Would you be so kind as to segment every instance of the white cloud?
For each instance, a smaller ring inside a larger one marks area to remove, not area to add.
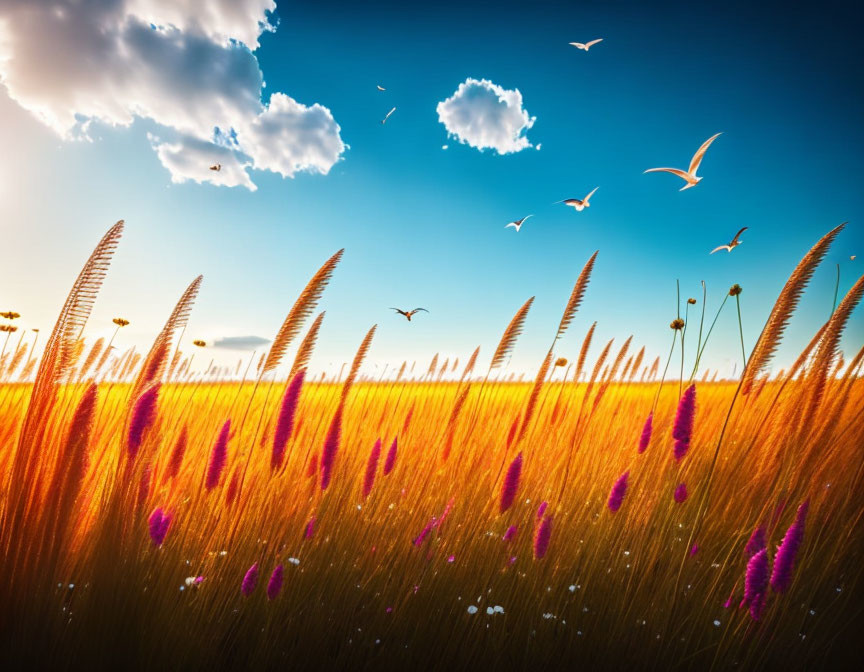
[[[262,102],[263,77],[253,51],[263,30],[273,29],[267,14],[275,8],[274,0],[211,0],[203,4],[194,0],[92,0],[83,4],[74,0],[5,0],[0,7],[0,79],[10,97],[65,139],[82,138],[93,120],[116,126],[130,126],[136,117],[150,119],[163,128],[152,145],[175,183],[190,180],[254,189],[248,169],[271,170],[289,178],[302,171],[326,174],[346,149],[331,111],[317,103],[308,107],[279,92],[271,96],[269,106]],[[197,159],[224,164],[219,173],[194,163]]]
[[[460,142],[482,150],[490,148],[501,154],[517,152],[532,146],[524,133],[533,126],[535,121],[522,106],[522,96],[518,89],[507,90],[486,79],[467,78],[457,89],[451,97],[438,103],[436,110],[440,121],[445,127],[449,135],[455,137]]]

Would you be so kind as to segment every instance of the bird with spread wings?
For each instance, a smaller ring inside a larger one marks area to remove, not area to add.
[[[413,315],[420,311],[426,312],[430,312],[424,308],[416,308],[412,310],[405,311],[394,307],[390,308],[395,311],[399,314],[405,316],[410,323]]]
[[[741,235],[749,227],[742,227],[735,235],[733,239],[726,245],[719,246],[712,250],[709,254],[714,254],[714,253],[724,249],[728,252],[731,252],[733,248],[737,247],[739,245],[743,242],[739,239]]]

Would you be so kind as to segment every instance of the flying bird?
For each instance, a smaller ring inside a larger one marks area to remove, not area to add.
[[[397,107],[393,107],[386,115],[382,121],[381,122],[382,125],[386,123],[386,122],[389,118],[395,111]]]
[[[426,312],[430,312],[424,308],[416,308],[412,310],[406,311],[393,307],[395,308],[390,308],[395,311],[399,314],[405,316],[408,321],[410,322],[413,315],[420,311]]]
[[[743,227],[735,234],[734,238],[730,241],[728,245],[723,245],[719,246],[712,250],[709,254],[714,254],[714,253],[724,249],[728,252],[731,252],[733,248],[734,248],[741,244],[743,241],[739,240],[740,235],[749,227]]]
[[[717,133],[703,143],[691,160],[689,167],[687,171],[673,168],[655,168],[644,171],[645,173],[656,172],[669,172],[685,180],[686,185],[679,190],[680,191],[691,188],[701,181],[703,177],[695,175],[708,148],[712,143],[721,133]]]
[[[380,91],[385,91],[387,90],[383,87],[379,85],[377,85],[377,89]]]
[[[219,172],[221,169],[221,163],[217,163],[215,164],[210,166],[209,168],[212,172],[213,171]]]
[[[520,231],[522,225],[527,219],[534,215],[529,215],[517,220],[509,223],[504,227],[507,228],[512,227],[516,229],[517,233]]]
[[[850,261],[854,261],[856,259],[856,255],[851,255],[850,257]]]
[[[574,42],[568,43],[578,49],[583,50],[587,52],[592,46],[598,43],[603,41],[603,39],[599,38],[586,43]]]
[[[570,198],[556,203],[563,203],[568,206],[573,207],[577,211],[581,212],[585,208],[590,207],[589,200],[597,190],[600,187],[596,187],[583,199]]]

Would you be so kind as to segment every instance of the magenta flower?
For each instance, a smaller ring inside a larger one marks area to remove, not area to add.
[[[518,488],[520,480],[523,460],[521,451],[513,460],[509,467],[501,490],[500,499],[499,512],[504,513],[513,504]]]
[[[510,525],[503,536],[503,541],[508,542],[514,538],[516,534],[518,529],[516,525]]]
[[[548,502],[544,500],[541,503],[538,508],[536,516],[537,520],[540,520],[543,516],[548,506]]]
[[[688,498],[689,494],[687,490],[686,484],[682,482],[676,488],[674,492],[674,501],[679,504],[684,502]]]
[[[552,516],[545,516],[538,526],[534,541],[534,555],[536,559],[542,559],[547,553],[551,535],[552,523]]]
[[[257,585],[259,577],[259,565],[256,561],[247,571],[245,574],[241,584],[241,591],[244,596],[249,597],[254,591]]]
[[[279,470],[283,462],[285,449],[293,430],[295,416],[306,370],[305,368],[299,370],[293,377],[286,389],[282,402],[274,433],[271,455],[271,471]]]
[[[212,449],[206,474],[205,483],[205,488],[209,491],[218,486],[227,458],[227,451],[230,429],[230,418],[223,425]]]
[[[386,477],[394,468],[397,455],[397,441],[398,437],[395,436],[386,456],[383,469],[383,473]]]
[[[163,544],[172,520],[172,514],[164,512],[162,508],[156,508],[151,514],[148,520],[149,534],[154,545],[158,547]]]
[[[341,403],[333,417],[327,433],[322,451],[320,463],[321,475],[321,489],[326,490],[330,483],[337,453],[339,448],[341,436],[342,408]]]
[[[764,526],[755,528],[745,548],[745,556],[749,559],[759,551],[766,547],[766,534]]]
[[[643,427],[640,438],[638,448],[638,453],[640,454],[645,452],[649,445],[652,433],[653,423],[653,413],[649,413]]]
[[[773,569],[770,580],[771,586],[775,592],[781,593],[787,590],[791,583],[796,557],[803,540],[805,521],[809,507],[809,501],[805,501],[798,508],[795,520],[788,529],[776,552]]]
[[[283,565],[279,564],[273,571],[268,582],[266,594],[269,600],[275,599],[278,595],[282,588],[284,576],[284,570]]]
[[[695,414],[696,392],[695,384],[691,384],[685,391],[679,402],[673,426],[672,436],[675,441],[674,446],[674,457],[676,461],[681,461],[688,451],[692,435]]]
[[[145,431],[154,421],[156,417],[156,407],[161,384],[156,383],[145,390],[134,403],[127,436],[127,453],[130,460],[134,460],[142,444]]]
[[[769,559],[767,553],[767,549],[763,548],[752,556],[748,562],[745,578],[745,586],[743,604],[749,606],[751,617],[755,620],[759,621],[764,609],[769,578]]]
[[[414,546],[418,547],[422,545],[427,537],[435,526],[435,518],[433,517],[430,522],[426,524],[426,525],[420,533],[412,542]]]
[[[698,543],[694,543],[690,549],[689,554],[692,557],[699,553],[699,548]]]
[[[610,511],[613,513],[617,512],[620,508],[623,502],[628,487],[629,469],[619,477],[611,489],[607,505]]]
[[[368,459],[364,478],[363,489],[363,498],[369,497],[374,484],[382,445],[380,438],[376,440]]]
[[[304,537],[306,540],[311,539],[314,535],[316,527],[316,519],[314,516],[309,519],[305,528]]]

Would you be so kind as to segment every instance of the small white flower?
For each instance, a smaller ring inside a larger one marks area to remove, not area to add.
[[[568,589],[571,593],[574,593],[576,589],[576,585],[574,584],[572,585],[570,585]]]
[[[288,562],[295,565],[295,566],[300,564],[300,560],[299,559],[294,557],[290,557],[288,560]]]
[[[504,613],[504,609],[500,605],[496,605],[493,607],[493,611],[496,613]]]
[[[487,607],[486,611],[487,615],[491,615],[494,614],[494,610],[493,607]]]
[[[469,605],[467,608],[467,612],[472,615],[477,613],[478,609],[477,606],[473,605]]]
[[[719,627],[721,624],[722,623],[718,620],[714,620],[713,623],[715,627]]]

